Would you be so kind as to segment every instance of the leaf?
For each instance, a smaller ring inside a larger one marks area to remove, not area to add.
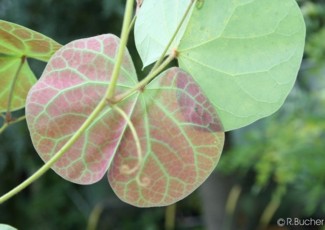
[[[117,195],[126,202],[141,207],[162,206],[172,204],[188,195],[205,181],[217,164],[221,153],[224,141],[224,135],[220,121],[213,107],[190,76],[178,68],[172,68],[159,75],[154,81],[150,83],[140,95],[131,117],[132,122],[137,129],[144,155],[144,159],[138,171],[131,174],[123,173],[123,166],[130,168],[137,167],[136,146],[128,129],[124,134],[108,175],[111,186]]]
[[[159,206],[173,203],[189,194],[203,182],[214,168],[218,161],[224,141],[224,135],[221,124],[213,107],[190,76],[178,68],[172,68],[163,73],[154,80],[145,88],[138,91],[117,105],[128,115],[137,132],[143,152],[141,159],[137,154],[136,144],[125,119],[117,112],[108,105],[100,115],[72,147],[63,156],[53,167],[58,174],[69,181],[81,184],[91,184],[101,179],[105,172],[109,169],[108,177],[113,189],[122,200],[136,206]],[[76,131],[87,118],[102,98],[110,81],[119,39],[113,35],[103,35],[79,40],[70,43],[58,51],[50,60],[41,78],[32,88],[27,98],[26,117],[32,140],[37,151],[44,161],[48,161],[66,142]],[[124,56],[120,74],[117,85],[117,94],[121,94],[136,86],[137,82],[135,70],[130,55],[126,52]]]
[[[179,53],[179,63],[180,67],[190,73],[216,108],[226,131],[242,127],[274,112],[281,106],[294,84],[300,65],[303,53],[305,36],[305,27],[302,15],[295,0],[277,0],[273,1],[263,0],[232,0],[226,1],[204,0],[203,5],[194,8],[192,15],[178,49]]]
[[[187,8],[191,1],[192,0],[145,0],[138,10],[136,23],[135,24],[134,34],[136,47],[138,51],[144,66],[145,67],[159,59],[168,43],[172,37]],[[189,17],[184,23],[177,36],[174,40],[167,54],[171,53],[172,49],[177,47],[186,27]]]
[[[12,111],[24,107],[27,94],[32,85],[36,82],[36,78],[30,69],[25,57],[28,57],[43,61],[47,61],[53,54],[57,50],[62,46],[49,38],[39,33],[19,25],[13,23],[0,20],[0,112],[6,111],[8,106],[9,95],[16,75],[20,65],[22,65],[21,71],[20,71],[14,88],[14,92],[11,107]]]
[[[0,57],[0,112],[6,111],[8,106],[8,99],[12,86],[13,79],[22,62],[19,58],[13,57]],[[20,77],[17,81],[13,93],[13,97],[11,105],[11,111],[24,107],[25,103],[25,99],[30,88],[36,82],[36,78],[26,62],[22,67],[20,71],[20,76],[24,76],[24,80]]]
[[[11,226],[4,224],[0,224],[0,230],[17,230],[17,229]]]
[[[103,35],[87,39],[76,40],[64,46],[50,59],[40,79],[31,89],[27,97],[26,110],[26,119],[33,143],[40,157],[46,162],[60,149],[84,122],[95,108],[104,95],[110,80],[120,39],[113,35]],[[91,184],[101,179],[107,170],[127,124],[117,113],[113,113],[108,105],[97,119],[69,150],[60,159],[53,167],[54,171],[67,180],[80,184]],[[122,68],[116,90],[119,94],[131,88],[137,83],[136,73],[130,55],[125,53]],[[119,105],[128,115],[135,105],[136,94]]]

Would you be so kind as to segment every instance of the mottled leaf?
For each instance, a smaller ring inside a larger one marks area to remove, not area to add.
[[[177,68],[173,68],[166,71],[156,78],[140,95],[131,117],[132,121],[138,132],[144,154],[138,170],[132,174],[123,173],[122,167],[135,168],[137,164],[136,147],[130,131],[126,131],[108,174],[110,183],[117,195],[126,202],[141,207],[162,206],[174,203],[188,195],[205,181],[217,164],[221,153],[224,141],[224,135],[222,126],[214,109],[199,87],[189,75]]]
[[[204,92],[217,109],[225,130],[232,130],[246,125],[275,112],[283,103],[294,84],[301,61],[304,47],[305,33],[305,27],[302,15],[295,0],[231,0],[227,1],[205,0],[194,8],[192,15],[178,49],[179,53],[179,64],[181,68],[187,71],[193,76]]]
[[[61,46],[61,45],[49,38],[37,32],[22,26],[6,21],[0,20],[0,53],[5,54],[9,56],[13,56],[18,57],[25,56],[29,57],[46,62]]]
[[[9,94],[13,85],[14,78],[18,74],[17,80],[14,88],[14,92],[11,106],[11,110],[16,110],[24,107],[27,94],[32,85],[36,82],[36,78],[30,69],[25,58],[28,57],[43,61],[47,61],[53,54],[57,50],[62,46],[49,38],[39,33],[19,25],[1,20],[0,21],[0,112],[3,112],[7,110],[8,104]],[[19,66],[22,64],[21,70],[19,72]]]
[[[134,33],[136,46],[142,60],[144,67],[145,67],[156,61],[162,54],[165,48],[175,32],[178,25],[191,1],[192,0],[144,0],[139,10],[138,10]],[[173,48],[177,47],[186,27],[189,17],[184,23],[177,36],[173,42],[167,54],[171,53]]]
[[[50,60],[38,82],[32,88],[27,98],[26,109],[26,118],[34,146],[42,159],[46,162],[59,150],[84,122],[97,105],[104,95],[110,79],[115,61],[116,52],[120,41],[115,35],[103,35],[91,38],[73,41],[59,50]],[[91,184],[101,179],[107,170],[127,124],[118,114],[111,112],[111,108],[107,106],[97,119],[62,158],[52,167],[60,176],[70,181],[81,184]],[[117,93],[121,93],[135,85],[137,81],[136,73],[130,56],[127,52],[124,56],[124,60],[117,87]],[[135,94],[119,106],[128,113],[134,108]]]
[[[224,135],[221,124],[213,107],[190,76],[178,68],[173,68],[163,73],[154,80],[145,88],[138,91],[117,105],[130,117],[139,137],[142,151],[140,159],[137,152],[136,144],[125,119],[117,112],[108,105],[99,116],[80,138],[53,167],[56,172],[67,180],[81,184],[90,184],[100,180],[109,167],[108,177],[113,189],[121,199],[133,205],[140,206],[158,206],[170,204],[186,196],[199,186],[208,176],[217,164],[222,148],[224,140]],[[48,161],[76,131],[87,118],[102,98],[109,83],[119,41],[114,35],[104,35],[75,41],[65,46],[54,55],[48,64],[40,80],[32,88],[28,96],[26,110],[28,125],[35,148],[44,161]],[[126,51],[117,85],[117,94],[123,93],[137,84],[136,73],[129,55]]]

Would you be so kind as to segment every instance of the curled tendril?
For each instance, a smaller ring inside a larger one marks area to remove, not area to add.
[[[112,108],[114,109],[124,118],[128,125],[132,134],[136,145],[137,153],[137,164],[132,168],[131,168],[127,165],[122,165],[120,169],[120,172],[124,174],[128,174],[129,175],[135,173],[140,167],[142,165],[143,159],[140,141],[136,130],[132,122],[129,117],[122,109],[115,105],[113,105]]]
[[[143,187],[147,187],[150,183],[151,181],[149,177],[145,176],[141,178],[140,179],[140,174],[137,174],[136,179],[137,184]]]
[[[138,171],[141,166],[143,162],[143,158],[142,153],[140,141],[138,135],[134,126],[132,122],[128,116],[122,109],[115,105],[111,107],[116,110],[126,121],[130,129],[136,144],[137,152],[137,162],[135,166],[131,168],[130,167],[130,166],[125,164],[121,166],[120,171],[121,173],[125,174],[130,175]],[[138,185],[145,187],[149,185],[151,181],[149,177],[145,176],[141,178],[139,173],[137,173],[136,178],[135,178]]]

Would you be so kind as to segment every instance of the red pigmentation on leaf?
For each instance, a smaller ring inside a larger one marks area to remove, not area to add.
[[[146,86],[114,106],[124,111],[132,123],[139,142],[135,142],[135,137],[125,119],[117,109],[112,108],[109,104],[64,155],[52,167],[60,176],[72,182],[82,184],[92,184],[101,179],[108,169],[108,179],[115,193],[124,201],[134,206],[145,207],[169,205],[185,197],[195,190],[208,177],[215,167],[222,151],[224,140],[224,133],[217,114],[192,77],[178,68],[172,68],[162,73]],[[43,160],[48,161],[53,157],[81,126],[102,99],[110,82],[119,41],[114,35],[103,35],[72,42],[60,49],[50,60],[41,78],[32,88],[27,97],[26,118],[34,146]],[[127,51],[124,55],[119,78],[116,87],[116,94],[124,93],[137,86],[136,73],[130,56]],[[137,149],[140,144],[141,154]]]

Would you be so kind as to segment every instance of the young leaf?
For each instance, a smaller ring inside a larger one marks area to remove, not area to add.
[[[178,49],[179,53],[179,66],[191,74],[217,109],[225,130],[232,130],[246,125],[275,112],[283,103],[294,84],[301,61],[304,47],[305,33],[305,27],[302,15],[295,0],[244,0],[240,1],[234,0],[225,1],[205,0],[194,8],[192,15]]]
[[[109,83],[115,61],[119,39],[113,35],[103,35],[74,41],[61,48],[49,61],[40,79],[31,89],[27,97],[26,110],[26,118],[33,143],[40,157],[46,162],[59,150],[84,122],[94,109],[105,94],[106,89]],[[81,184],[91,184],[101,179],[107,170],[126,127],[126,121],[113,111],[108,105],[98,118],[70,149],[60,159],[53,167],[54,171],[67,180]],[[117,93],[123,92],[133,87],[137,81],[136,73],[130,55],[126,52],[124,59],[117,86]],[[136,94],[118,105],[128,114],[132,111],[135,103]]]
[[[148,85],[140,95],[132,114],[131,119],[138,132],[143,152],[143,161],[138,171],[130,174],[123,172],[123,166],[130,168],[136,167],[137,161],[136,148],[131,132],[127,130],[122,139],[118,150],[110,168],[108,176],[111,185],[116,194],[124,201],[133,205],[141,207],[162,206],[172,204],[188,195],[205,181],[215,167],[221,154],[224,141],[224,135],[222,126],[214,109],[199,87],[189,75],[178,68],[173,68],[164,72]]]
[[[61,47],[61,45],[49,38],[39,33],[19,25],[1,20],[0,21],[0,112],[3,112],[7,110],[10,91],[14,90],[11,106],[11,110],[16,110],[24,107],[27,94],[32,85],[36,82],[36,78],[30,69],[25,58],[28,57],[43,61],[47,61],[53,54],[57,50]],[[12,89],[14,78],[18,74],[14,89]]]
[[[173,68],[163,73],[153,81],[145,88],[138,91],[116,105],[128,115],[139,137],[142,153],[140,158],[133,134],[128,127],[126,119],[118,112],[108,104],[107,107],[72,147],[63,156],[53,167],[58,174],[69,181],[81,184],[90,184],[100,180],[109,167],[109,180],[115,192],[122,200],[137,206],[159,206],[173,203],[189,194],[203,182],[214,168],[218,161],[224,141],[224,135],[221,124],[213,107],[190,76],[178,68]],[[26,117],[34,146],[43,160],[47,162],[78,129],[102,98],[110,81],[117,48],[119,44],[118,38],[113,35],[104,35],[75,41],[65,46],[56,53],[49,62],[41,78],[32,88],[27,98]],[[125,53],[121,71],[117,85],[117,94],[123,93],[137,84],[136,73],[129,54]]]
[[[191,1],[192,0],[144,0],[138,11],[136,20],[134,33],[136,46],[143,63],[144,67],[149,65],[159,59],[168,43],[172,37],[185,12]],[[178,46],[180,40],[185,30],[189,17],[187,18],[173,42],[167,54],[170,54],[172,49]]]

